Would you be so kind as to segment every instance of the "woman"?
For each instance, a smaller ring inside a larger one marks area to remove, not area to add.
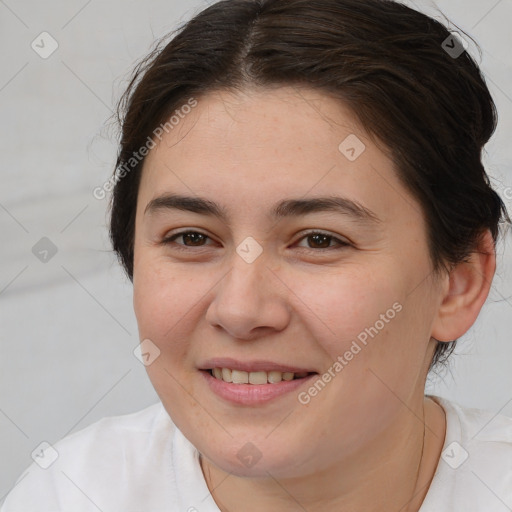
[[[85,510],[234,512],[243,511],[503,511],[512,508],[512,420],[424,394],[427,372],[447,359],[457,339],[471,327],[487,297],[495,270],[495,248],[501,220],[510,221],[502,201],[489,185],[480,154],[496,127],[495,106],[478,68],[459,40],[437,21],[391,0],[231,0],[215,3],[196,16],[163,49],[159,48],[138,66],[120,105],[122,134],[111,212],[111,239],[134,288],[134,305],[141,343],[140,357],[162,402],[132,415],[104,419],[39,454],[52,464],[33,464],[7,499],[3,510]]]

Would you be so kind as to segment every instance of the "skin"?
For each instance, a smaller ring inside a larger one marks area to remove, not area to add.
[[[282,87],[271,90],[218,91],[199,98],[199,104],[146,157],[138,196],[134,252],[134,306],[141,340],[150,339],[162,353],[146,370],[171,419],[201,453],[201,466],[211,493],[222,512],[273,510],[343,511],[418,511],[438,464],[445,436],[445,415],[440,405],[424,396],[425,380],[437,339],[446,342],[461,336],[473,324],[488,294],[495,267],[494,246],[489,233],[485,233],[479,251],[449,273],[434,276],[428,250],[425,221],[419,204],[398,180],[392,161],[364,131],[348,107],[315,90]],[[197,367],[209,357],[224,356],[242,360],[264,359],[304,367],[323,374],[360,334],[397,302],[403,307],[306,406],[298,402],[295,392],[255,407],[230,404],[210,391]],[[338,212],[320,212],[276,220],[266,217],[274,204],[284,199],[327,196],[336,194],[357,202],[373,212],[381,221],[366,225]],[[227,221],[183,210],[144,211],[152,199],[169,192],[205,198],[220,204],[228,213]],[[365,151],[352,163],[337,148],[352,133],[366,145]],[[250,235],[264,250],[250,265],[236,253],[236,247]],[[251,468],[242,464],[236,454],[248,441],[255,445],[263,457]],[[197,242],[180,236],[168,245],[160,243],[166,236],[192,229],[210,237]],[[317,241],[304,235],[313,228],[335,238]],[[335,239],[349,243],[339,247]]]

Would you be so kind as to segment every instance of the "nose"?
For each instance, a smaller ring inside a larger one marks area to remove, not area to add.
[[[286,328],[290,320],[290,309],[286,296],[287,289],[276,275],[274,271],[269,268],[266,258],[262,255],[251,263],[247,263],[235,253],[231,269],[215,288],[213,298],[207,310],[206,317],[207,322],[216,328],[222,329],[233,338],[240,340],[250,340],[281,331]]]

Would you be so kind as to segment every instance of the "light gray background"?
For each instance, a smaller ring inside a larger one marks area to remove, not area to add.
[[[24,468],[31,464],[31,453],[43,440],[53,443],[107,415],[130,413],[157,401],[142,364],[132,355],[139,338],[132,308],[131,287],[118,266],[109,246],[106,227],[106,201],[95,200],[91,191],[110,177],[116,154],[115,135],[105,124],[135,61],[147,53],[156,37],[162,36],[205,6],[206,2],[174,0],[75,0],[47,2],[0,0],[0,39],[3,57],[0,68],[1,183],[0,194],[0,344],[0,503]],[[512,246],[500,245],[499,268],[493,290],[477,322],[459,346],[450,370],[427,389],[465,405],[485,408],[512,416],[512,285]],[[512,0],[441,0],[436,4],[452,21],[475,38],[483,50],[482,66],[500,113],[499,129],[487,148],[486,163],[496,186],[512,212],[512,76],[511,39]],[[60,44],[56,52],[44,60],[30,47],[33,40],[45,30]],[[59,249],[51,260],[44,264],[31,253],[33,245],[46,235]],[[439,18],[439,13],[431,2],[417,0],[408,3]]]

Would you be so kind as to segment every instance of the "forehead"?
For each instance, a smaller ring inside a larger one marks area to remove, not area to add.
[[[201,143],[201,151],[193,156],[204,160],[211,154],[250,162],[250,158],[255,155],[263,159],[262,149],[266,154],[266,159],[294,160],[303,155],[316,159],[336,154],[340,142],[339,137],[344,134],[353,134],[365,138],[366,134],[349,109],[337,100],[313,89],[301,89],[288,86],[270,89],[255,88],[242,91],[217,90],[199,98],[197,106],[172,129],[163,134],[162,142],[153,154],[161,152],[164,148],[177,154],[181,151],[189,152],[192,146]]]
[[[393,211],[417,206],[397,178],[392,161],[371,141],[350,110],[338,100],[314,90],[283,87],[271,90],[258,89],[241,92],[217,91],[197,99],[197,105],[157,142],[146,158],[139,192],[140,204],[144,209],[154,197],[170,192],[211,198],[220,203],[228,214],[239,207],[253,212],[270,207],[285,197],[308,197],[340,194],[381,213],[383,217],[389,216]]]

